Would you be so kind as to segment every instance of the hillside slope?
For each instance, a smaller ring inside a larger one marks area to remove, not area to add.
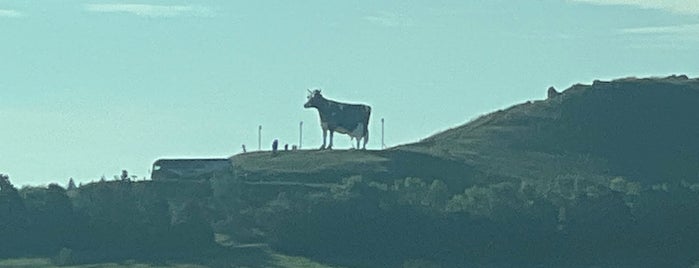
[[[448,130],[425,139],[417,143],[400,146],[399,150],[419,152],[467,163],[485,172],[511,177],[531,179],[543,178],[574,173],[587,176],[622,176],[638,181],[650,183],[669,180],[699,180],[699,79],[689,79],[685,76],[672,76],[667,78],[621,79],[608,82],[596,81],[591,85],[575,85],[565,90],[561,95],[545,100],[524,103],[483,116],[462,126]]]

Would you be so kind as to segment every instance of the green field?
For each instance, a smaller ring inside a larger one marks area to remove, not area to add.
[[[264,264],[258,264],[250,263],[250,260],[239,263],[234,262],[213,266],[209,266],[194,264],[170,263],[172,264],[151,264],[139,263],[132,261],[127,261],[119,263],[103,263],[89,264],[70,266],[58,266],[51,263],[50,259],[42,258],[27,258],[0,260],[0,267],[15,268],[195,268],[218,267],[264,267],[287,268],[297,267],[320,268],[339,268],[339,266],[330,266],[314,262],[306,258],[276,254],[274,253],[269,255],[270,261]]]
[[[54,267],[73,268],[95,268],[99,267],[114,268],[175,268],[206,267],[206,266],[187,264],[178,264],[156,265],[145,264],[129,262],[119,263],[107,263],[91,264],[72,266],[57,266],[51,263],[50,259],[38,258],[24,258],[20,259],[16,259],[0,260],[0,267],[16,267],[20,268],[24,267],[29,268],[50,268]]]

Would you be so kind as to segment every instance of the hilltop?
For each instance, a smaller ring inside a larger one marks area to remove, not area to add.
[[[341,178],[356,175],[390,179],[412,176],[416,177],[442,179],[455,184],[467,184],[464,180],[474,183],[491,183],[506,180],[537,180],[575,174],[602,181],[620,176],[636,181],[652,184],[668,180],[699,180],[699,115],[699,80],[679,75],[663,78],[628,78],[609,81],[595,81],[590,85],[577,84],[563,91],[560,95],[544,100],[530,101],[485,115],[463,125],[450,129],[416,142],[381,151],[313,151],[293,152],[271,159],[267,153],[255,153],[238,155],[231,158],[233,165],[244,172],[277,178],[285,176],[298,180],[336,182]]]
[[[699,173],[699,123],[699,79],[689,79],[685,76],[672,76],[665,78],[627,78],[608,82],[596,81],[591,85],[575,85],[563,91],[561,95],[545,100],[524,103],[483,116],[465,125],[445,131],[414,144],[399,146],[400,150],[414,151],[465,162],[500,175],[522,178],[532,178],[555,175],[572,171],[605,176],[623,176],[649,183],[670,179],[697,180]]]

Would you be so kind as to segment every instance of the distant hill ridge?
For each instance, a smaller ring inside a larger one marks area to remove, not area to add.
[[[577,84],[563,91],[560,95],[541,101],[528,102],[482,116],[464,125],[434,135],[419,142],[398,147],[398,149],[429,154],[471,164],[484,171],[517,178],[533,178],[559,175],[566,172],[575,172],[587,175],[614,176],[624,176],[649,183],[666,180],[699,180],[699,79],[673,75],[665,78],[626,78],[609,81],[595,80],[592,85]]]

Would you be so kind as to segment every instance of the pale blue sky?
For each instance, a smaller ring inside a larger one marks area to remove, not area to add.
[[[241,144],[257,149],[257,125],[263,125],[263,148],[267,148],[275,137],[282,143],[297,144],[299,121],[304,121],[304,148],[317,147],[322,143],[317,111],[303,109],[307,88],[321,87],[329,99],[372,105],[369,148],[380,148],[380,118],[386,119],[386,144],[391,146],[414,141],[464,123],[480,115],[527,100],[542,99],[548,86],[564,89],[572,84],[628,76],[658,76],[683,73],[695,78],[699,73],[699,0],[660,1],[656,0],[430,1],[146,1],[62,0],[58,1],[0,0],[0,173],[7,173],[17,185],[57,182],[64,184],[71,177],[83,182],[119,174],[123,168],[138,176],[146,176],[153,161],[163,157],[226,157],[240,152]],[[338,134],[335,144],[339,148],[349,148],[349,137]]]

